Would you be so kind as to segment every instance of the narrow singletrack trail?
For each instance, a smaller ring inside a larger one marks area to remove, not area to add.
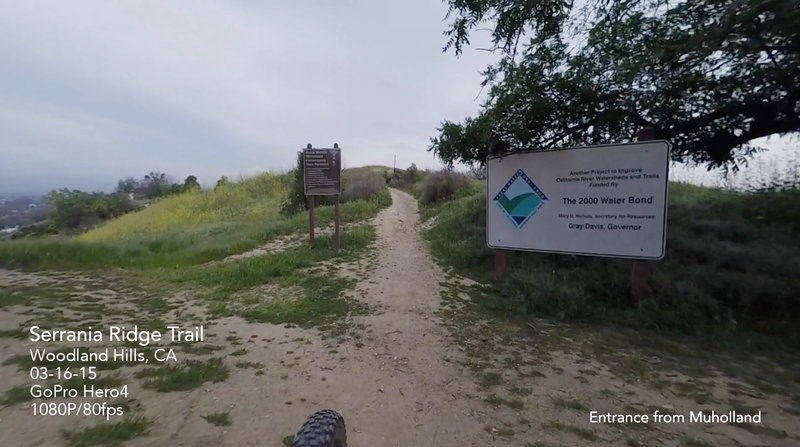
[[[239,370],[224,382],[204,385],[203,390],[194,391],[165,407],[149,411],[158,423],[149,436],[133,440],[128,445],[161,445],[161,440],[172,445],[274,446],[285,436],[294,433],[311,413],[324,408],[336,409],[345,417],[349,446],[467,446],[492,444],[492,436],[484,429],[492,411],[481,400],[471,377],[457,365],[462,353],[447,339],[447,330],[438,318],[442,273],[431,259],[418,231],[417,201],[402,191],[391,190],[393,204],[374,218],[377,240],[371,253],[357,261],[335,266],[340,273],[357,281],[351,296],[369,308],[366,314],[350,317],[346,335],[264,324],[247,323],[239,318],[228,318],[217,321],[212,329],[220,340],[230,333],[255,343],[244,343],[249,352],[240,359],[265,364],[263,375],[254,375],[251,370]],[[198,416],[229,407],[234,424],[223,433]],[[161,398],[142,389],[144,406],[152,408],[145,397]]]
[[[209,379],[189,390],[158,392],[137,377],[143,365],[124,366],[101,373],[129,386],[126,414],[153,422],[123,446],[280,446],[287,436],[295,434],[308,416],[322,409],[335,409],[345,417],[349,447],[414,446],[436,447],[561,445],[578,446],[661,445],[665,446],[712,445],[691,439],[713,439],[716,446],[764,445],[795,446],[798,441],[795,396],[760,393],[752,384],[718,370],[694,377],[666,364],[676,350],[639,352],[601,333],[536,319],[523,327],[474,311],[470,281],[446,275],[433,261],[421,237],[417,201],[405,193],[390,188],[393,204],[373,218],[376,242],[358,258],[344,256],[312,266],[315,272],[352,279],[347,314],[315,327],[249,322],[238,316],[217,317],[208,314],[207,303],[187,289],[164,296],[172,310],[162,314],[135,314],[143,292],[115,282],[115,277],[77,272],[25,272],[0,269],[0,288],[47,292],[37,304],[0,307],[0,331],[9,331],[24,324],[46,324],[50,308],[61,316],[61,296],[73,323],[86,320],[85,306],[103,307],[102,322],[130,325],[156,316],[168,324],[205,324],[209,338],[193,350],[176,346],[180,362],[215,359],[224,363],[228,375],[216,383]],[[64,431],[77,432],[107,422],[101,417],[33,417],[29,399],[6,406],[0,401],[0,446],[66,446]],[[764,426],[738,426],[727,424],[589,424],[589,411],[617,414],[687,413],[698,409],[724,411],[733,404],[765,411]],[[0,400],[10,391],[31,387],[27,370],[6,359],[25,357],[34,345],[27,338],[0,337]],[[260,300],[292,300],[292,290],[267,282],[250,291]],[[228,414],[231,425],[215,426],[206,419],[213,414]],[[601,341],[592,345],[586,334]]]
[[[478,401],[472,380],[455,365],[459,350],[446,339],[446,331],[436,315],[440,300],[440,282],[444,275],[431,259],[418,231],[417,200],[403,192],[391,189],[393,204],[376,218],[377,252],[370,274],[359,281],[356,293],[375,310],[361,319],[372,331],[362,350],[356,352],[352,362],[341,366],[349,369],[354,385],[348,389],[340,389],[338,404],[355,431],[350,435],[354,446],[407,445],[455,446],[485,445],[492,440],[483,429],[484,406]]]

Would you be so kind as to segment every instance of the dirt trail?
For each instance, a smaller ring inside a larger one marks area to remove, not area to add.
[[[309,414],[322,408],[332,408],[342,412],[346,421],[351,446],[450,446],[487,445],[492,439],[480,423],[486,410],[464,396],[476,396],[474,385],[453,363],[455,348],[450,346],[443,327],[434,315],[439,306],[441,272],[430,258],[417,230],[417,201],[405,193],[392,189],[393,204],[377,216],[374,222],[377,234],[376,249],[372,257],[361,260],[356,266],[341,266],[342,274],[359,279],[353,295],[370,308],[369,315],[353,318],[353,324],[359,328],[353,339],[323,339],[314,332],[262,324],[247,324],[236,318],[223,320],[214,330],[221,335],[234,331],[244,339],[256,338],[261,347],[251,350],[246,359],[266,363],[266,374],[261,376],[237,375],[213,387],[213,391],[193,401],[194,408],[202,408],[210,399],[218,399],[217,407],[231,406],[234,425],[228,433],[207,439],[210,445],[275,445],[283,436],[294,433]],[[170,442],[180,445],[202,445],[198,433],[216,431],[201,419],[186,417],[184,424],[162,429],[166,432],[172,431]],[[166,410],[161,420],[168,419]],[[355,267],[355,274],[346,267]]]
[[[341,274],[358,280],[351,296],[370,308],[366,315],[350,317],[347,330],[337,333],[247,322],[235,316],[207,323],[212,345],[226,345],[231,336],[242,343],[214,354],[225,356],[231,372],[229,379],[187,392],[160,393],[142,388],[138,380],[127,380],[131,395],[141,406],[145,415],[155,421],[147,436],[134,438],[124,445],[137,446],[163,445],[192,446],[277,446],[285,436],[295,433],[308,415],[323,408],[335,408],[345,416],[351,446],[451,446],[486,445],[492,439],[480,423],[485,410],[466,396],[476,396],[474,383],[454,364],[457,358],[435,313],[439,307],[441,271],[431,260],[418,233],[417,201],[406,193],[391,190],[393,204],[374,219],[377,236],[376,246],[371,255],[353,263],[337,266]],[[85,418],[32,418],[27,403],[0,410],[0,439],[3,445],[63,445],[59,430],[89,426],[102,421]],[[14,365],[0,366],[2,391],[26,381]],[[6,356],[26,353],[29,342],[0,338],[0,351]],[[229,410],[232,426],[214,427],[200,416]],[[16,286],[30,275],[4,271],[0,280]],[[2,325],[10,329],[19,323],[7,314]],[[136,369],[122,368],[121,373],[129,378]],[[259,366],[234,367],[238,362],[250,362]],[[233,357],[231,351],[245,349],[247,354]]]
[[[580,345],[567,337],[532,335],[530,329],[507,328],[499,321],[441,319],[444,296],[453,296],[459,285],[452,280],[443,285],[445,274],[433,263],[419,234],[417,201],[406,193],[391,189],[393,203],[373,220],[378,240],[370,254],[356,261],[335,265],[338,274],[357,280],[350,296],[370,309],[322,330],[249,322],[235,316],[206,322],[211,344],[220,349],[203,355],[224,358],[231,375],[221,383],[207,383],[191,391],[160,393],[143,387],[133,376],[138,367],[120,369],[137,409],[154,422],[148,433],[123,444],[127,446],[279,446],[284,437],[295,433],[311,412],[333,407],[344,415],[351,447],[405,446],[652,445],[711,445],[691,442],[685,436],[712,437],[715,445],[792,445],[800,439],[791,396],[763,396],[744,383],[722,375],[700,381],[675,373],[657,389],[640,378],[640,363],[623,351],[624,363],[602,363],[594,357],[616,350],[612,347],[594,354],[580,353]],[[711,409],[727,411],[735,396],[738,407],[764,409],[769,421],[762,427],[691,424],[648,426],[587,424],[588,410],[617,413]],[[64,446],[60,430],[87,427],[104,421],[85,418],[33,418],[27,402],[0,409],[0,445],[39,446]],[[0,286],[17,286],[32,281],[78,281],[58,274],[32,274],[0,270]],[[182,314],[165,317],[185,325],[203,321],[202,305],[179,293],[167,300],[181,303]],[[26,376],[12,364],[0,364],[0,393],[28,381]],[[0,331],[15,328],[33,309],[12,306],[0,310]],[[30,342],[0,337],[0,358],[26,353]],[[102,298],[108,316],[136,302],[123,300],[124,292],[113,292],[110,299]],[[201,416],[230,411],[231,426],[213,426]],[[679,381],[689,391],[677,395],[671,387]],[[547,325],[531,326],[538,333],[548,333]],[[695,388],[711,394],[692,397]],[[76,299],[89,294],[78,291]]]
[[[267,375],[246,380],[234,377],[216,387],[213,395],[235,406],[231,416],[237,426],[216,441],[223,445],[272,445],[253,443],[265,438],[278,441],[285,435],[293,433],[310,413],[323,408],[332,408],[342,412],[346,421],[351,446],[453,446],[486,445],[492,440],[479,421],[485,416],[483,407],[465,396],[476,396],[474,385],[453,363],[455,347],[450,346],[443,327],[434,315],[439,307],[441,272],[430,258],[417,230],[417,201],[405,193],[392,189],[393,204],[377,216],[374,222],[377,235],[376,249],[372,256],[361,260],[356,266],[341,266],[341,274],[357,278],[354,297],[370,307],[369,315],[355,317],[351,323],[358,328],[350,339],[322,339],[311,331],[242,323],[239,319],[226,319],[216,328],[219,334],[234,330],[245,339],[255,335],[260,339],[275,337],[286,344],[270,343],[262,347],[261,356],[247,355],[248,359],[258,359],[267,365]],[[184,425],[172,439],[179,444],[197,445],[196,430],[209,431],[208,424],[194,417],[192,426]]]
[[[454,364],[457,349],[446,340],[445,329],[435,315],[439,308],[441,271],[431,260],[417,230],[418,217],[416,200],[404,192],[392,190],[393,205],[376,218],[377,256],[369,276],[361,280],[356,290],[365,302],[377,307],[378,311],[360,319],[372,329],[372,339],[365,340],[365,348],[353,352],[353,358],[339,366],[353,385],[340,389],[339,397],[344,400],[331,402],[343,411],[353,430],[351,436],[354,446],[409,445],[430,445],[443,446],[486,445],[491,439],[479,421],[485,416],[483,409],[465,395],[476,396],[474,385]]]

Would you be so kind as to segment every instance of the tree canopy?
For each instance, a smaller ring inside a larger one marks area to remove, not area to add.
[[[119,180],[115,191],[119,193],[132,193],[152,199],[162,197],[187,191],[201,189],[196,176],[192,175],[187,176],[183,184],[173,182],[172,178],[163,172],[152,171],[139,180],[129,176]]]
[[[123,194],[105,194],[100,192],[90,193],[77,190],[70,190],[65,188],[60,190],[53,190],[45,196],[45,201],[52,206],[49,216],[53,225],[59,229],[66,230],[73,230],[97,224],[103,220],[114,218],[134,210],[138,207]]]
[[[136,192],[139,187],[139,181],[132,177],[129,176],[119,180],[115,191],[119,193],[132,193]]]
[[[751,140],[770,135],[794,133],[800,130],[800,7],[798,0],[589,0],[580,3],[563,0],[448,0],[450,21],[445,48],[459,56],[475,32],[490,31],[494,47],[489,50],[501,55],[499,62],[486,68],[484,84],[490,90],[478,116],[466,118],[462,123],[443,121],[437,137],[431,139],[430,149],[446,163],[482,164],[488,155],[501,152],[624,142],[632,140],[638,128],[655,127],[657,137],[672,141],[674,159],[734,169],[756,150]]]
[[[196,191],[201,189],[201,187],[196,176],[190,174],[185,180],[183,186],[183,191]]]

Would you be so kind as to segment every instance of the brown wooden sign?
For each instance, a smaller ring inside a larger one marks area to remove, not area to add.
[[[339,223],[339,196],[341,192],[341,150],[335,142],[333,148],[314,149],[310,143],[304,151],[304,191],[308,201],[309,221],[309,239],[310,245],[314,246],[314,209],[315,195],[335,195],[334,214],[334,246],[338,252],[340,246]]]
[[[332,148],[308,148],[304,149],[304,191],[306,196],[321,195],[337,195],[341,194],[341,150],[337,147]]]

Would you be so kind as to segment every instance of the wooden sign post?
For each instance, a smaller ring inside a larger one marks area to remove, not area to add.
[[[648,281],[650,261],[640,260],[633,260],[630,273],[630,295],[635,304],[640,307],[641,303],[649,288]],[[647,141],[656,139],[656,129],[652,127],[645,127],[638,131],[636,137],[637,141]]]
[[[321,148],[315,149],[309,143],[304,151],[303,157],[304,171],[304,191],[309,203],[309,244],[314,245],[314,196],[321,195],[335,195],[334,220],[334,244],[337,251],[340,247],[339,234],[339,196],[341,192],[341,150],[336,142],[333,148]]]
[[[506,270],[506,250],[500,249],[495,249],[495,266],[494,279],[496,284],[501,285],[505,284]]]
[[[336,250],[338,251],[340,247],[339,221],[339,196],[338,193],[335,197],[334,214],[334,245]]]

